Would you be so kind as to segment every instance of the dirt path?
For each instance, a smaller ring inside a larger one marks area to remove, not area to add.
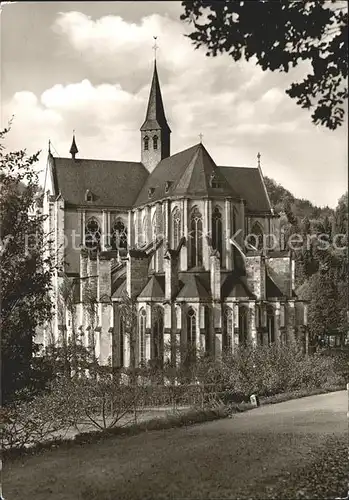
[[[39,500],[71,500],[90,499],[107,500],[257,498],[280,498],[280,491],[285,493],[284,498],[295,498],[290,490],[293,478],[304,479],[307,470],[317,470],[321,481],[318,463],[321,453],[326,453],[327,447],[346,439],[347,427],[347,393],[343,391],[262,407],[227,419],[185,428],[151,432],[129,437],[109,439],[96,444],[64,450],[49,451],[40,456],[31,457],[5,464],[4,479],[4,496],[10,500],[25,500],[30,497]],[[328,484],[327,498],[329,490],[337,492],[341,486],[333,478],[334,484]],[[303,489],[299,494],[299,498],[313,498],[305,496]]]

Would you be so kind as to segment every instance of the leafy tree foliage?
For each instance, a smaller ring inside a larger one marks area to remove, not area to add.
[[[293,234],[298,233],[302,235],[304,244],[300,244],[294,251],[296,266],[296,287],[299,297],[310,301],[308,319],[309,328],[312,340],[330,332],[344,332],[348,330],[348,322],[347,313],[349,304],[348,287],[349,276],[348,253],[348,194],[346,193],[341,197],[335,210],[316,207],[307,200],[300,200],[296,198],[287,190],[273,180],[267,178],[266,185],[271,202],[276,210],[282,210],[286,219],[285,228],[286,241]],[[318,239],[313,236],[321,236],[323,241],[327,241],[329,245],[320,244]]]
[[[25,151],[7,152],[1,145],[0,154],[0,229],[1,249],[0,254],[1,304],[0,318],[2,361],[1,369],[3,402],[12,398],[16,391],[32,385],[36,379],[35,369],[32,356],[36,348],[33,342],[37,326],[49,318],[51,313],[51,305],[48,294],[53,268],[51,261],[44,257],[44,247],[48,244],[43,233],[43,216],[36,212],[38,189],[38,175],[35,170],[38,154],[28,156]],[[5,129],[0,134],[0,139],[2,142],[9,129]]]
[[[216,1],[198,0],[186,0],[182,2],[184,9],[181,19],[193,23],[194,29],[189,35],[196,48],[206,46],[208,56],[215,56],[220,53],[227,53],[235,60],[255,58],[262,70],[281,71],[287,72],[305,60],[310,63],[311,69],[303,81],[293,83],[285,92],[303,108],[314,109],[311,116],[314,123],[323,125],[334,130],[343,123],[345,112],[344,108],[348,97],[347,81],[348,73],[348,14],[346,8],[346,2],[322,0],[299,1],[281,0],[242,1],[234,0]]]

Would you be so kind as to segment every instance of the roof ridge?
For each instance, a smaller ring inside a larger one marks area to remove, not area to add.
[[[56,156],[52,155],[53,159],[56,160],[67,160],[72,162],[72,163],[87,162],[91,161],[95,162],[122,163],[130,163],[135,164],[142,165],[144,164],[140,161],[122,160],[121,160],[99,159],[101,158],[79,158],[75,159],[75,162],[74,161],[71,157],[66,157]]]
[[[247,170],[254,170],[252,169],[258,170],[258,167],[254,166],[246,166],[222,165],[217,165],[218,168],[239,168]]]

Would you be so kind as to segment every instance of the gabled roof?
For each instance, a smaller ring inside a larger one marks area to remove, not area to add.
[[[140,205],[161,199],[168,196],[179,196],[190,195],[206,197],[207,196],[230,196],[236,198],[240,197],[235,190],[228,182],[217,167],[215,163],[203,145],[200,143],[183,151],[162,160],[153,171],[148,178],[136,201],[136,205]],[[211,180],[212,176],[222,186],[218,188],[211,187]],[[168,192],[165,191],[166,181],[171,183]],[[148,193],[150,188],[154,190],[150,199]]]
[[[248,167],[239,167],[219,166],[218,169],[224,176],[234,191],[238,193],[240,197],[246,200],[247,210],[251,212],[267,212],[271,213],[271,207],[266,192],[263,179],[258,168]]]
[[[222,299],[229,297],[239,298],[243,297],[254,298],[254,295],[249,288],[247,284],[246,277],[242,276],[238,276],[235,272],[231,272],[223,276],[221,288],[221,293]]]
[[[161,129],[165,129],[170,132],[170,129],[167,122],[164,109],[160,87],[156,64],[156,60],[154,63],[154,69],[153,76],[149,98],[147,111],[145,120],[140,130],[142,131],[147,130]]]
[[[198,276],[192,273],[182,273],[181,276],[181,288],[176,298],[179,299],[206,299],[210,298],[210,293],[206,289],[200,280]]]
[[[144,298],[145,299],[149,299],[164,300],[165,296],[164,290],[165,288],[164,276],[152,275],[148,282],[144,288],[138,296],[138,299]]]
[[[149,174],[143,164],[139,162],[116,161],[72,158],[51,157],[54,182],[56,194],[60,193],[66,202],[73,205],[132,207],[141,188],[144,184]],[[85,202],[85,194],[88,189],[93,195],[93,201],[89,202]]]

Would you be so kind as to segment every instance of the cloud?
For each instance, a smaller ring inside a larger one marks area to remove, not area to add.
[[[264,173],[273,177],[300,196],[307,197],[320,204],[335,204],[343,190],[344,160],[343,134],[322,130],[319,134],[311,123],[308,112],[300,109],[284,92],[292,79],[302,74],[302,68],[297,68],[294,75],[264,72],[253,63],[235,62],[227,55],[208,59],[203,49],[194,50],[190,40],[184,36],[188,29],[186,25],[168,17],[155,14],[145,16],[137,23],[126,21],[119,16],[105,16],[95,20],[80,12],[67,12],[59,14],[52,28],[60,43],[61,58],[68,57],[77,64],[79,60],[90,68],[89,78],[71,82],[63,64],[61,81],[37,95],[24,89],[3,105],[3,117],[15,113],[16,117],[9,141],[12,148],[22,148],[24,140],[32,150],[44,148],[50,138],[59,155],[68,156],[73,129],[75,129],[80,156],[138,161],[140,157],[140,139],[139,130],[145,115],[151,77],[153,35],[158,35],[158,68],[167,116],[172,132],[172,153],[198,143],[200,132],[207,148],[218,165],[255,165],[257,152],[262,151]],[[329,164],[332,170],[332,192],[326,193]]]

